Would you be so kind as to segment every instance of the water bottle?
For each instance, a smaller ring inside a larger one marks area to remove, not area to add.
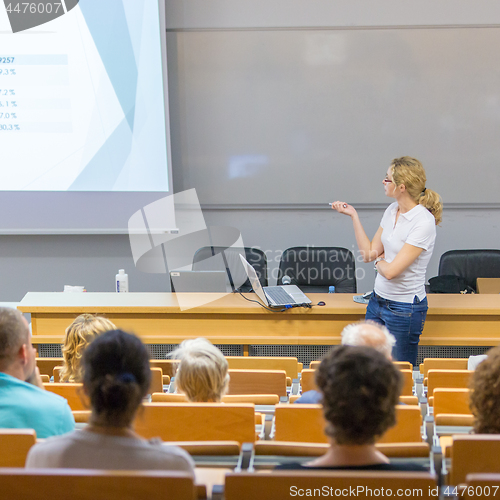
[[[335,293],[335,286],[331,285],[333,286],[329,286],[329,290],[328,293]]]
[[[116,286],[116,292],[120,292],[120,293],[129,291],[128,284],[128,274],[125,274],[125,273],[124,269],[120,269],[117,275],[115,280]]]

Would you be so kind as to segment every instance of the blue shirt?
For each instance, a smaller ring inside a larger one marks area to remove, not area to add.
[[[66,399],[11,376],[0,372],[0,428],[30,428],[35,429],[38,439],[67,433],[75,429],[74,419]]]

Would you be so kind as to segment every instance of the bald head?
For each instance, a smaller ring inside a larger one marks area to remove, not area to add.
[[[28,324],[20,312],[17,310],[9,308],[0,308],[0,371],[6,371],[11,364],[15,362],[18,353],[23,344],[30,344],[30,336]]]
[[[372,321],[362,321],[364,322],[354,323],[346,326],[341,333],[341,344],[355,346],[367,346],[375,349],[385,355],[388,359],[392,359],[392,349],[396,341],[394,336],[390,333],[386,327]]]

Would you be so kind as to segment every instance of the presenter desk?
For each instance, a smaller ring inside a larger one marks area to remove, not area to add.
[[[61,344],[66,327],[81,313],[103,314],[120,328],[136,333],[147,344],[176,344],[187,338],[205,337],[215,344],[238,344],[244,346],[244,352],[248,352],[248,345],[331,345],[340,343],[340,333],[344,326],[364,318],[366,306],[352,301],[352,294],[308,294],[314,305],[323,300],[326,306],[314,306],[310,309],[295,308],[280,312],[270,312],[254,302],[249,302],[238,294],[206,294],[217,299],[202,306],[181,311],[174,293],[49,293],[29,292],[22,300],[18,308],[22,313],[31,313],[33,344]],[[420,345],[437,346],[494,346],[500,344],[500,295],[461,295],[436,294],[428,296],[429,309]],[[257,300],[256,294],[244,294],[248,298]],[[200,294],[184,294],[184,298],[193,297]]]

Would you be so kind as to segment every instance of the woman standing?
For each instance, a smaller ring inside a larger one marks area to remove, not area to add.
[[[415,365],[417,357],[419,338],[423,328],[428,308],[425,289],[425,274],[434,246],[436,234],[435,226],[441,222],[442,206],[439,195],[435,192],[426,188],[426,177],[424,168],[418,160],[410,157],[402,157],[394,160],[388,170],[383,183],[386,196],[396,199],[385,211],[379,228],[371,242],[367,236],[356,211],[351,205],[341,201],[332,204],[332,208],[351,217],[358,246],[365,263],[375,261],[376,277],[374,291],[370,299],[365,317],[385,325],[396,338],[396,344],[393,356],[397,361],[408,361]]]

